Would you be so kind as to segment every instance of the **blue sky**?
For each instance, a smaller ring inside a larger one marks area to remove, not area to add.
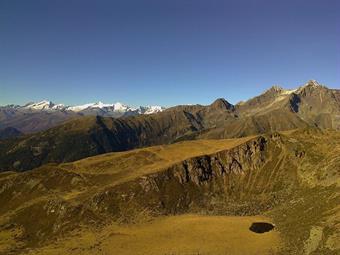
[[[58,103],[75,104],[98,101],[109,102],[119,101],[133,105],[158,104],[166,106],[189,103],[209,104],[218,97],[223,97],[233,103],[255,96],[275,83],[291,89],[313,78],[332,88],[340,88],[340,0],[287,0],[283,1],[267,0],[237,0],[233,1],[201,0],[64,0],[0,0],[0,105],[48,99]]]

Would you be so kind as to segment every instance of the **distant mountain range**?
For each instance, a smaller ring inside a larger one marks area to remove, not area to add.
[[[48,100],[44,100],[39,102],[31,102],[22,106],[18,105],[14,105],[0,106],[0,130],[11,127],[16,129],[24,133],[32,133],[52,127],[68,119],[75,117],[91,115],[97,116],[112,117],[116,118],[120,117],[144,114],[151,114],[163,111],[165,108],[161,106],[139,106],[138,109],[118,102],[113,104],[105,104],[101,102],[87,104],[74,106],[67,106],[63,104],[56,104]]]
[[[163,144],[167,144],[185,140],[231,138],[248,136],[270,132],[281,131],[312,127],[340,130],[340,90],[328,88],[312,80],[294,90],[286,90],[278,86],[274,86],[258,96],[234,105],[221,98],[209,105],[181,105],[169,108],[154,114],[139,114],[127,117],[114,118],[96,114],[89,114],[94,116],[84,116],[72,111],[37,111],[41,114],[31,115],[26,113],[20,116],[18,125],[11,126],[22,132],[32,127],[56,126],[47,130],[15,139],[0,142],[0,154],[5,156],[0,158],[0,170],[26,170],[51,162],[68,162],[95,155],[115,151],[122,151],[142,147]],[[67,119],[72,118],[64,113],[66,112],[77,118],[58,125],[54,122],[57,117]],[[13,114],[19,114],[15,110]],[[22,129],[17,127],[21,125]]]
[[[27,104],[23,106],[13,105],[7,106],[15,109],[27,110],[32,111],[69,111],[73,112],[90,114],[93,113],[94,115],[107,116],[105,115],[112,116],[121,116],[125,114],[133,113],[138,114],[150,114],[162,111],[162,110],[166,108],[159,106],[141,106],[136,108],[123,104],[119,102],[112,104],[106,104],[101,102],[84,104],[84,105],[71,106],[67,106],[63,104],[56,104],[48,100],[44,100],[40,102],[32,102]]]

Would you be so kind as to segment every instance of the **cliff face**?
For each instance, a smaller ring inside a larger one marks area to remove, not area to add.
[[[113,215],[118,218],[124,218],[125,207],[130,205],[140,211],[147,210],[153,214],[172,214],[201,211],[237,215],[250,215],[260,213],[270,208],[292,190],[289,187],[294,185],[296,178],[294,172],[297,168],[291,163],[281,164],[286,155],[281,135],[274,134],[267,137],[262,136],[229,150],[221,151],[214,154],[191,158],[156,173],[144,176],[133,181],[115,187],[109,188],[93,197],[91,204],[95,210]],[[296,155],[288,155],[294,157]]]

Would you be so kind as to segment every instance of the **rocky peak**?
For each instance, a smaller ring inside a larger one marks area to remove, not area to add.
[[[285,91],[283,88],[277,85],[275,85],[273,86],[264,93],[267,94],[272,94],[277,95],[275,94],[280,94]]]
[[[306,86],[317,87],[322,86],[315,80],[310,80],[304,85]]]
[[[319,97],[320,93],[326,93],[330,90],[327,87],[322,85],[315,80],[309,80],[306,84],[302,86],[297,89],[297,93],[305,97],[306,96],[315,96]]]
[[[223,98],[220,98],[216,100],[210,105],[210,108],[215,109],[226,110],[230,110],[234,108],[235,107]]]
[[[284,91],[284,90],[281,86],[277,85],[274,85],[268,90],[278,92]]]
[[[315,80],[310,80],[298,89],[300,91],[307,90],[311,91],[312,90],[324,88],[327,89],[327,87],[322,85],[318,82]]]

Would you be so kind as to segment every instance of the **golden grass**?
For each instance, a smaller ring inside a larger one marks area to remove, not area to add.
[[[58,236],[59,240],[46,242],[42,248],[32,250],[30,254],[89,254],[104,254],[113,255],[142,254],[179,255],[198,254],[202,255],[237,254],[275,254],[281,243],[283,251],[278,254],[299,254],[305,250],[317,252],[337,249],[339,237],[338,225],[339,219],[339,208],[335,209],[338,202],[334,194],[338,194],[339,176],[339,149],[340,133],[325,131],[301,130],[282,132],[284,140],[284,156],[290,154],[299,166],[291,170],[305,186],[295,191],[291,199],[267,212],[277,226],[281,239],[277,231],[261,234],[252,233],[248,229],[252,222],[266,220],[260,216],[252,217],[209,216],[187,215],[143,219],[134,225],[119,225],[115,223],[104,227],[93,225],[79,226],[76,232]],[[253,136],[240,139],[210,140],[187,141],[169,145],[151,147],[123,152],[111,153],[91,157],[71,163],[67,163],[52,167],[68,170],[61,172],[67,176],[71,172],[78,173],[84,178],[85,184],[74,185],[73,189],[56,189],[52,191],[73,205],[88,201],[107,187],[149,174],[154,173],[186,159],[230,149],[254,138]],[[275,154],[277,158],[266,165],[264,174],[271,174],[276,172],[283,156]],[[0,236],[5,241],[0,244],[0,255],[2,244],[3,252],[9,248],[8,244],[14,245],[14,236],[6,230]],[[35,171],[40,174],[34,177],[46,179],[50,165],[41,168]],[[0,180],[15,177],[18,173],[0,174]],[[34,204],[40,199],[47,199],[45,192],[43,197],[35,198]],[[66,185],[63,178],[55,185]],[[303,157],[295,156],[297,152],[304,152]],[[255,184],[262,185],[260,177]],[[129,207],[124,213],[129,216]],[[20,205],[27,208],[27,202]],[[24,184],[29,187],[29,181]],[[52,174],[51,180],[55,180]]]
[[[243,255],[273,254],[278,248],[280,241],[278,232],[274,231],[262,234],[257,234],[249,231],[250,224],[255,221],[269,220],[260,216],[238,217],[216,216],[183,215],[181,216],[160,217],[151,222],[139,225],[125,226],[112,225],[99,232],[93,231],[83,231],[76,236],[49,246],[45,247],[40,250],[35,250],[32,254],[44,254],[48,255],[61,254],[94,254],[145,255],[160,255],[171,254],[182,255],[186,254]]]
[[[21,246],[22,244],[23,243],[15,239],[17,235],[19,235],[21,232],[20,228],[16,228],[14,229],[8,230],[4,230],[0,231],[0,254],[6,254],[6,250],[7,251],[12,248],[16,247],[17,248]]]
[[[153,173],[189,158],[211,154],[223,150],[227,150],[237,146],[255,137],[254,136],[236,139],[206,140],[202,140],[186,141],[168,145],[162,145],[122,152],[115,152],[91,157],[70,163],[66,163],[59,166],[63,168],[78,173],[96,175],[102,175],[106,178],[114,177],[114,183],[130,180],[143,175]]]

